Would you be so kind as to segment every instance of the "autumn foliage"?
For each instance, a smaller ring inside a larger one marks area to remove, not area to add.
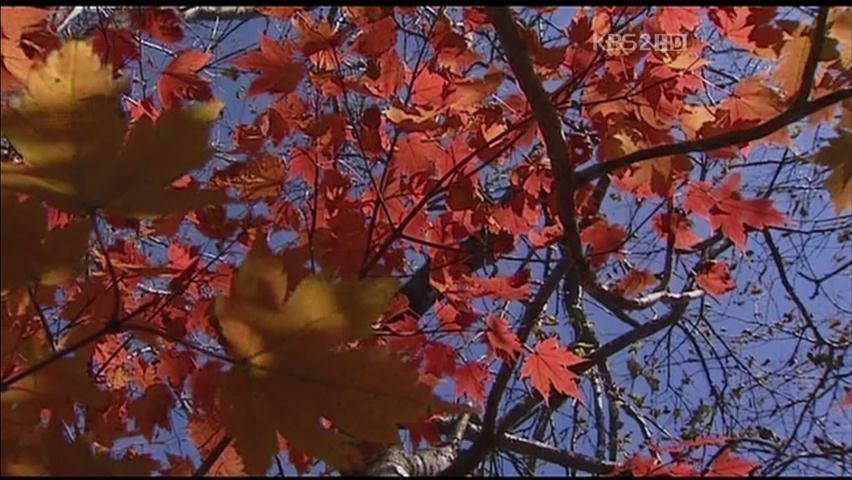
[[[366,472],[382,450],[406,440],[410,450],[439,442],[441,424],[463,417],[477,428],[446,473],[470,473],[499,448],[557,463],[572,456],[575,443],[550,445],[563,456],[542,454],[549,415],[558,410],[593,418],[577,425],[608,430],[595,441],[593,464],[561,463],[566,469],[615,475],[728,476],[753,474],[767,457],[746,449],[741,425],[715,423],[704,402],[650,434],[644,402],[659,393],[647,346],[680,327],[685,333],[677,348],[700,354],[695,337],[717,335],[704,315],[756,290],[766,270],[779,269],[776,295],[796,311],[813,358],[849,352],[849,319],[811,313],[797,296],[776,241],[804,229],[810,214],[789,182],[788,164],[820,179],[807,186],[814,215],[846,215],[852,204],[852,9],[826,6],[801,17],[784,17],[776,7],[580,7],[565,16],[554,8],[456,7],[263,7],[238,13],[270,28],[249,31],[249,47],[227,48],[223,26],[184,8],[124,8],[73,37],[58,8],[2,7],[2,249],[2,439],[2,475],[267,474],[285,458],[297,472]],[[683,48],[655,50],[599,41],[641,35],[683,37]],[[768,68],[736,68],[718,52],[721,38],[740,56]],[[700,358],[715,414],[726,415],[714,374]],[[197,454],[153,447],[168,433],[189,443]],[[768,252],[757,280],[741,272],[756,250]],[[851,403],[848,378],[832,385],[838,412]],[[203,47],[192,28],[200,26],[224,37]],[[542,420],[524,436],[516,431],[536,411]],[[540,33],[545,17],[558,24],[556,39]],[[632,432],[616,417],[620,407],[636,421]],[[785,152],[762,162],[753,159],[772,149]],[[125,447],[133,436],[142,437],[143,447]]]

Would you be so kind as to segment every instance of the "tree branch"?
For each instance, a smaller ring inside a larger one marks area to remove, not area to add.
[[[852,97],[852,89],[847,88],[825,95],[814,100],[793,106],[777,116],[763,123],[751,128],[743,130],[736,130],[712,137],[702,139],[662,145],[634,152],[625,156],[605,162],[593,165],[577,172],[575,176],[576,185],[580,185],[619,169],[624,168],[639,162],[666,156],[708,151],[733,145],[747,143],[767,136],[778,130],[836,103]]]
[[[509,434],[503,434],[497,437],[496,446],[505,450],[529,456],[568,468],[574,469],[597,474],[608,474],[616,467],[615,463],[600,460],[568,450],[559,449],[545,443]],[[470,425],[465,433],[465,439],[475,442],[481,438],[482,428],[477,425]]]

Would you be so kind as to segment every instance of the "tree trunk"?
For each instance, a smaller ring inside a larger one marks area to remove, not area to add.
[[[468,428],[470,418],[470,414],[464,414],[456,420],[451,434],[444,445],[425,449],[412,453],[406,452],[402,447],[396,446],[390,448],[383,452],[370,463],[364,473],[369,476],[392,477],[428,477],[437,476],[445,469],[451,465],[458,455],[459,447]]]

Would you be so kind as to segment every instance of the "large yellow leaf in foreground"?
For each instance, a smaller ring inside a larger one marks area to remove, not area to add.
[[[235,447],[242,457],[249,473],[265,474],[278,450],[275,432],[280,432],[294,447],[323,460],[333,468],[357,471],[364,463],[351,442],[358,440],[389,444],[399,442],[397,426],[417,421],[437,411],[462,411],[459,407],[446,403],[432,394],[429,387],[419,382],[417,372],[384,349],[376,346],[340,347],[345,343],[369,338],[372,333],[370,326],[382,313],[398,289],[394,279],[375,279],[340,281],[314,276],[302,280],[288,300],[286,296],[287,280],[279,259],[270,252],[264,240],[260,239],[236,273],[230,297],[217,298],[215,308],[226,340],[232,353],[242,360],[226,374],[217,399],[228,434],[235,438]],[[334,427],[330,429],[321,424],[321,417],[331,421]]]
[[[35,196],[67,211],[88,213],[98,208],[125,217],[146,218],[195,208],[211,203],[225,201],[223,192],[167,188],[169,184],[189,171],[205,164],[211,153],[208,143],[209,129],[223,107],[219,101],[187,109],[170,109],[153,125],[150,119],[140,119],[127,137],[127,122],[121,109],[120,98],[126,83],[113,79],[111,67],[102,64],[88,41],[70,41],[49,55],[45,63],[31,70],[23,95],[2,111],[2,132],[22,155],[25,164],[2,164],[2,187]]]

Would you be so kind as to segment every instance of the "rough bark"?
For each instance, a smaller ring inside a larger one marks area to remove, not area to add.
[[[456,459],[461,442],[468,429],[470,414],[465,414],[455,420],[455,424],[446,444],[436,447],[425,449],[412,453],[407,452],[399,446],[392,447],[381,454],[371,463],[365,471],[365,475],[385,477],[436,476],[451,464]]]

